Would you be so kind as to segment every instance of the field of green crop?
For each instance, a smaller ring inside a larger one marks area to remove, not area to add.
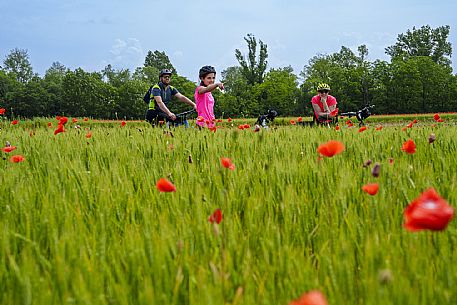
[[[66,131],[55,136],[56,120],[50,129],[45,120],[23,122],[13,125],[7,121],[0,123],[0,147],[6,147],[6,141],[17,148],[10,153],[0,152],[0,304],[287,304],[309,290],[321,290],[329,304],[457,304],[457,225],[454,218],[445,230],[410,232],[403,227],[405,207],[431,186],[455,209],[457,201],[457,129],[454,117],[447,117],[443,123],[435,123],[433,118],[423,118],[411,128],[401,129],[407,124],[374,129],[383,120],[378,118],[361,133],[356,125],[348,129],[343,122],[340,130],[289,125],[253,132],[253,128],[241,130],[224,122],[218,131],[176,128],[171,131],[151,127],[141,122],[113,123],[79,122],[81,129],[69,121],[65,127]],[[345,145],[344,151],[332,157],[320,157],[317,146],[335,139]],[[160,178],[166,178],[176,186],[176,192],[160,192],[155,185]],[[410,155],[402,150],[402,144],[411,138],[417,146],[416,152]],[[361,190],[367,183],[379,183],[379,192],[372,196]],[[219,224],[208,221],[215,209],[220,209],[223,216]],[[230,158],[235,166],[233,171],[221,165],[221,157]],[[371,175],[375,162],[380,164],[379,178]],[[16,163],[10,162],[12,155],[22,155],[26,160]],[[431,145],[428,139],[433,132],[437,139]],[[363,166],[370,158],[372,165]]]

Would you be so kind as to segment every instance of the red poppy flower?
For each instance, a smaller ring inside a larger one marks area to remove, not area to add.
[[[437,120],[437,122],[444,122],[444,120],[440,118],[440,119]]]
[[[0,115],[4,115],[6,111],[6,109],[4,108],[0,108]]]
[[[326,299],[323,293],[317,290],[313,290],[303,294],[299,299],[291,301],[288,305],[326,305],[328,304]]]
[[[440,115],[436,113],[435,115],[434,113],[434,117],[433,117],[435,121],[438,121],[440,119]]]
[[[351,120],[347,120],[346,123],[346,125],[352,125],[352,121]]]
[[[405,220],[404,227],[410,231],[429,230],[440,231],[445,229],[453,217],[454,215],[454,209],[442,198],[439,195],[432,187],[424,192],[407,206],[404,212],[404,218]]]
[[[336,126],[335,128],[337,131],[340,130],[340,126]]]
[[[79,121],[75,118],[73,118],[72,121],[72,123],[75,123]]]
[[[53,123],[49,122],[47,124],[48,127],[52,128],[52,124]]]
[[[377,126],[375,130],[379,131],[383,129],[383,127],[384,126],[380,125],[378,127]]]
[[[297,120],[298,122],[302,122],[303,118],[302,120],[302,117],[298,117]]]
[[[10,123],[13,125],[14,125],[18,124],[18,120],[14,120]]]
[[[126,124],[126,122],[124,121],[121,122],[121,127],[124,127]]]
[[[60,125],[64,125],[68,122],[68,118],[64,116],[65,117],[62,117],[60,118],[59,123]]]
[[[222,220],[222,213],[220,209],[217,209],[209,216],[208,221],[211,223],[215,223],[220,224],[220,223]]]
[[[358,132],[362,132],[366,130],[368,128],[365,126],[363,126],[359,128]]]
[[[9,153],[17,148],[16,146],[8,146],[1,149],[1,150],[6,153]]]
[[[88,118],[86,118],[82,119],[86,122],[88,121]]]
[[[290,120],[290,124],[295,125],[296,125],[296,124],[295,120]]]
[[[208,125],[212,124],[211,123],[211,121],[209,120],[205,120],[205,124]]]
[[[251,126],[248,124],[244,124],[244,129],[249,129]]]
[[[367,184],[363,186],[362,185],[362,190],[370,195],[376,195],[379,189],[379,187],[378,183],[370,183],[372,184]]]
[[[222,121],[222,119],[217,119],[216,121],[219,123],[223,122]]]
[[[215,133],[217,130],[217,126],[212,126],[214,127],[209,127],[209,130]]]
[[[404,143],[401,150],[409,154],[414,154],[416,151],[416,146],[413,140],[411,139],[410,139]]]
[[[322,144],[318,147],[317,151],[324,156],[329,157],[331,157],[344,151],[345,147],[344,144],[338,141],[334,140],[330,140],[329,142]]]
[[[223,158],[225,157],[221,158],[221,162],[222,166],[231,170],[235,170],[235,166],[232,162],[230,158]]]
[[[227,119],[228,123],[232,122],[232,119],[230,117]]]
[[[162,120],[160,121],[159,122],[160,126],[161,125],[165,124],[165,122],[166,121]]]
[[[389,164],[392,165],[393,165],[394,161],[394,159],[393,158],[389,158]]]
[[[86,134],[86,138],[91,138],[92,136],[92,134],[93,133],[89,132]]]
[[[60,116],[56,116],[56,120],[60,121],[61,117]]]
[[[176,191],[176,187],[168,180],[164,178],[160,178],[157,182],[156,185],[157,189],[161,192],[174,192]]]
[[[413,122],[414,124],[418,123],[417,119],[414,119]]]
[[[25,158],[21,155],[15,155],[11,157],[10,162],[17,163],[25,161]]]
[[[406,127],[408,128],[412,128],[413,124],[413,122],[409,123]]]
[[[238,125],[238,129],[243,130],[244,129],[244,125]]]
[[[201,123],[205,121],[205,120],[202,116],[198,116],[197,118],[197,122],[200,122]]]
[[[331,111],[330,115],[331,113],[331,116],[336,116],[338,113],[339,109],[337,107],[335,110]]]
[[[58,133],[65,132],[65,129],[63,125],[61,124],[59,124],[57,128],[54,132],[54,135],[57,135]]]

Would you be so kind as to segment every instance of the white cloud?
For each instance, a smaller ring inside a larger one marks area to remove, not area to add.
[[[142,66],[145,56],[141,43],[138,39],[134,38],[129,38],[125,40],[117,38],[109,51],[110,55],[107,60],[103,60],[102,63],[105,67],[108,63],[109,64],[116,68],[128,68],[133,71],[137,66]]]

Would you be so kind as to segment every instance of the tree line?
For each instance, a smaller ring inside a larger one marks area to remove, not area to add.
[[[250,33],[244,38],[248,48],[248,55],[235,49],[235,56],[239,65],[226,68],[221,74],[226,92],[214,92],[216,117],[255,117],[273,108],[282,116],[300,116],[313,114],[309,99],[316,94],[317,83],[326,82],[332,87],[332,95],[338,99],[340,111],[354,111],[366,105],[376,105],[374,113],[383,114],[448,112],[457,110],[457,76],[452,73],[451,63],[452,47],[448,40],[450,26],[434,28],[426,25],[398,35],[396,43],[384,50],[391,57],[390,62],[377,59],[373,61],[368,60],[369,49],[364,45],[359,46],[356,53],[343,45],[340,51],[332,54],[320,54],[312,57],[297,76],[291,67],[274,68],[268,69],[268,45]],[[157,82],[159,70],[167,68],[175,71],[171,82],[183,94],[192,99],[197,85],[177,72],[164,51],[147,52],[143,66],[131,71],[127,69],[116,70],[110,65],[97,72],[87,72],[80,68],[72,71],[59,62],[54,62],[42,77],[34,73],[27,50],[14,49],[6,57],[0,69],[0,108],[6,108],[8,117],[23,117],[28,118],[61,115],[110,119],[143,119],[147,107],[142,98],[151,84]],[[175,112],[189,110],[181,103],[172,103],[171,109]]]

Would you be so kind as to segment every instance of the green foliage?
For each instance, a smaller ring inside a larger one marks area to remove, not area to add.
[[[262,42],[262,40],[259,40],[260,49],[257,61],[257,40],[253,34],[248,34],[244,39],[248,46],[248,56],[246,61],[246,59],[239,49],[235,49],[235,55],[241,67],[241,71],[242,75],[246,78],[248,84],[253,85],[262,83],[264,79],[264,76],[268,63],[266,59],[268,58],[267,45]]]
[[[367,45],[360,45],[356,52],[343,45],[338,53],[320,54],[311,58],[300,73],[301,84],[290,67],[280,67],[266,72],[268,55],[267,45],[250,34],[244,37],[248,48],[247,58],[237,49],[234,54],[240,65],[222,70],[222,80],[226,92],[212,91],[216,100],[215,113],[217,117],[256,117],[270,108],[277,110],[281,115],[301,116],[312,115],[311,99],[316,93],[317,84],[323,81],[331,85],[331,95],[336,97],[341,112],[355,111],[368,104],[376,105],[374,113],[386,114],[454,111],[457,107],[457,76],[453,75],[448,61],[453,49],[448,41],[449,25],[435,29],[425,26],[399,35],[397,43],[386,49],[392,57],[391,63],[379,60],[369,61]],[[7,116],[32,117],[46,115],[62,115],[89,116],[99,118],[130,118],[143,119],[146,108],[142,98],[147,89],[158,81],[159,70],[166,68],[175,70],[165,52],[149,51],[143,67],[137,67],[133,73],[127,69],[116,70],[109,63],[101,72],[89,73],[81,69],[70,71],[61,63],[54,62],[42,79],[32,73],[27,51],[14,49],[5,61],[4,69],[0,69],[0,108],[8,108]],[[174,72],[171,84],[187,97],[193,100],[195,84]],[[175,101],[169,105],[174,113],[178,113],[190,109],[187,105]]]
[[[160,71],[160,70],[165,69],[167,69],[171,70],[175,73],[177,73],[176,69],[174,67],[167,56],[164,51],[161,52],[157,50],[153,51],[155,52],[149,51],[147,53],[144,64],[144,67],[153,67]]]
[[[288,68],[272,69],[266,74],[264,82],[256,87],[256,92],[261,101],[259,109],[259,114],[265,113],[269,109],[273,109],[277,111],[279,115],[284,116],[295,114],[300,102],[300,92],[296,75],[294,75],[292,70],[289,66]]]
[[[452,55],[452,48],[451,43],[447,41],[449,35],[450,27],[448,25],[439,27],[435,29],[431,28],[428,24],[417,30],[415,26],[412,30],[407,30],[406,34],[399,34],[397,38],[397,43],[386,48],[386,54],[390,55],[393,60],[405,60],[410,57],[419,56],[429,56],[435,63],[446,66],[451,66],[450,56]]]
[[[13,75],[20,83],[25,83],[31,80],[33,75],[33,70],[30,62],[29,57],[27,50],[15,48],[7,55],[4,61],[4,65],[3,69],[8,73]]]
[[[77,116],[94,117],[98,116],[108,118],[114,118],[115,115],[113,107],[117,98],[117,93],[114,87],[102,81],[102,76],[98,73],[90,73],[86,72],[81,69],[75,69],[77,70],[67,72],[63,81],[64,91],[62,101],[62,108],[66,110],[63,114],[70,116]]]
[[[157,83],[159,79],[159,71],[156,67],[137,67],[132,77],[134,79],[142,81],[149,84]]]
[[[216,95],[216,99],[215,112],[216,116],[233,117],[239,117],[254,116],[258,114],[259,110],[259,103],[255,93],[255,86],[250,85],[244,76],[241,67],[236,66],[234,67],[229,67],[221,73],[222,77],[222,81],[224,84],[226,94]]]

